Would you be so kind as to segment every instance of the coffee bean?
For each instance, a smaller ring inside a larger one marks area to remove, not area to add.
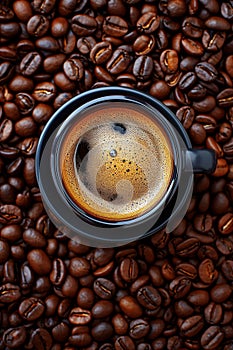
[[[20,70],[22,74],[26,76],[30,76],[34,74],[38,69],[42,62],[42,59],[39,53],[37,52],[31,52],[24,56],[24,57],[20,63]]]
[[[92,17],[88,15],[84,14],[78,14],[73,17],[71,22],[71,26],[74,33],[80,36],[87,36],[92,34],[96,31],[97,25],[97,24],[96,20]]]
[[[211,289],[210,294],[212,300],[217,303],[222,303],[228,299],[231,295],[232,294],[232,290],[230,286],[227,284],[223,283],[215,286]]]
[[[21,75],[17,75],[10,81],[9,86],[9,88],[14,92],[19,93],[23,91],[23,92],[32,91],[34,86],[33,81],[29,78],[25,77]]]
[[[220,327],[216,326],[211,326],[202,334],[201,339],[201,344],[203,348],[208,350],[212,350],[219,346],[223,340],[224,339],[224,335]]]
[[[128,25],[126,21],[120,17],[118,16],[109,16],[107,17],[106,17],[103,23],[103,30],[105,34],[115,37],[120,37],[125,35],[128,31]]]
[[[76,277],[80,277],[84,276],[88,274],[90,270],[90,265],[86,258],[78,258],[78,257],[70,260],[69,271],[70,272],[72,276]]]
[[[209,284],[210,284],[217,279],[218,275],[217,269],[216,271],[213,263],[212,260],[208,259],[204,259],[199,266],[198,272],[201,279],[204,283]]]
[[[113,53],[111,57],[107,62],[107,63],[106,67],[109,73],[113,74],[117,74],[121,73],[126,70],[128,66],[130,63],[131,59],[129,54],[126,50],[122,49],[116,49]]]
[[[227,255],[231,254],[233,247],[233,243],[230,239],[226,238],[219,238],[218,240],[217,238],[216,245],[217,249],[223,254],[227,256]]]
[[[50,101],[55,97],[56,89],[55,85],[53,83],[47,82],[42,82],[44,83],[39,83],[36,85],[32,94],[33,98],[37,101],[42,102],[46,102]]]
[[[181,332],[184,337],[192,337],[196,335],[203,329],[204,325],[204,321],[201,316],[196,315],[188,318],[181,324],[180,328]]]
[[[107,299],[108,300],[113,298],[115,294],[116,290],[116,288],[113,282],[107,279],[103,278],[97,278],[94,283],[94,291],[97,295],[103,299]]]
[[[218,73],[215,67],[209,63],[205,62],[201,62],[203,63],[198,63],[195,67],[195,71],[199,79],[203,80],[205,82],[211,82],[217,79]]]
[[[3,343],[9,348],[17,348],[24,344],[27,336],[26,328],[22,326],[23,327],[11,328],[10,328],[3,333]]]
[[[175,299],[179,299],[185,296],[190,291],[191,285],[191,281],[187,277],[181,276],[179,277],[177,277],[170,283],[169,288],[171,293],[174,297]]]
[[[193,290],[195,291],[190,292],[187,298],[188,301],[192,304],[196,306],[204,306],[208,304],[209,302],[210,296],[209,298],[209,293],[205,290],[199,289]]]
[[[128,317],[133,318],[137,318],[142,316],[143,311],[141,307],[138,303],[136,299],[131,296],[126,296],[122,298],[121,297],[119,304],[120,308]]]
[[[197,57],[203,55],[204,51],[204,48],[200,42],[193,40],[189,38],[183,38],[181,41],[182,46],[186,53],[189,55]]]
[[[72,58],[74,59],[68,59],[68,60],[64,62],[63,66],[64,72],[69,79],[73,81],[78,81],[82,79],[84,72],[84,68],[82,62],[78,59]]]
[[[52,264],[49,258],[45,252],[41,249],[33,249],[28,253],[27,258],[28,262],[30,266],[37,274],[42,275],[50,273],[50,272],[52,268]]]
[[[233,93],[233,89],[232,88],[228,88],[220,92],[217,96],[217,101],[219,105],[219,106],[224,107],[229,107],[233,106],[233,96],[232,98]]]
[[[207,322],[210,324],[217,324],[221,321],[222,315],[222,308],[220,304],[217,304],[213,302],[212,302],[205,307],[204,313],[206,322]]]
[[[137,298],[140,304],[150,310],[152,310],[156,309],[160,305],[162,301],[161,297],[159,293],[154,287],[149,286],[145,286],[141,288],[140,288],[137,293]]]
[[[222,265],[221,267],[224,274],[227,279],[231,281],[233,280],[233,260],[225,260]]]
[[[58,259],[53,260],[53,265],[52,270],[50,273],[50,279],[53,284],[57,286],[61,285],[64,281],[66,277],[66,268],[64,263],[61,259],[57,258]]]
[[[230,30],[230,24],[226,19],[216,16],[211,16],[213,17],[209,17],[205,22],[205,26],[210,29],[214,30],[218,30],[222,31],[226,30]]]
[[[229,234],[233,232],[233,217],[232,213],[228,213],[224,215],[220,218],[220,219],[218,223],[218,229],[221,234],[225,235]]]
[[[21,295],[20,289],[19,286],[9,283],[5,283],[7,284],[2,284],[0,288],[0,302],[3,303],[11,303],[20,299]]]
[[[145,337],[148,334],[150,330],[150,326],[148,322],[142,319],[136,319],[130,322],[130,326],[129,333],[132,338],[137,340],[138,339]]]
[[[102,300],[97,302],[96,302],[93,307],[91,311],[92,313],[94,318],[105,318],[109,316],[113,313],[114,309],[112,302],[111,302],[107,300]]]
[[[97,341],[105,341],[112,338],[113,333],[113,329],[110,323],[102,321],[93,327],[91,331],[92,337]]]
[[[87,310],[85,310],[79,307],[72,309],[69,315],[69,320],[72,324],[79,325],[84,325],[88,324],[91,320],[91,312]]]
[[[150,34],[156,31],[159,26],[160,22],[160,20],[159,16],[155,15],[157,14],[153,12],[147,12],[141,16],[138,20],[136,25],[138,31],[144,34]]]
[[[148,80],[152,73],[153,67],[153,61],[151,57],[147,56],[139,56],[135,61],[133,67],[133,72],[134,76],[140,80]]]
[[[38,329],[34,330],[31,336],[31,340],[34,347],[37,350],[41,349],[42,350],[50,350],[52,346],[52,338],[50,334],[46,329],[42,328],[36,328]]]
[[[138,276],[138,267],[137,263],[134,259],[128,258],[126,258],[122,260],[120,267],[120,272],[123,279],[127,282],[133,282]]]
[[[134,343],[132,339],[128,336],[120,336],[122,337],[118,337],[115,341],[114,346],[116,350],[135,350],[136,348]]]
[[[21,302],[21,303],[19,306],[19,313],[21,317],[25,320],[30,322],[35,320],[39,318],[44,313],[45,307],[44,303],[40,299],[32,297],[30,297]]]

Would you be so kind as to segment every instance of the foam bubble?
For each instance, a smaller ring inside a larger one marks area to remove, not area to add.
[[[88,213],[101,219],[117,221],[134,218],[146,212],[156,205],[166,192],[172,177],[173,169],[173,158],[170,143],[161,127],[148,115],[136,109],[130,104],[123,105],[116,102],[111,103],[111,107],[99,107],[92,111],[85,112],[81,119],[73,126],[64,139],[61,152],[61,167],[63,183],[68,193],[75,203]]]

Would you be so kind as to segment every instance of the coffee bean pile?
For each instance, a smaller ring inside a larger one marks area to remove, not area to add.
[[[233,1],[198,0],[1,0],[0,7],[0,349],[77,350],[186,350],[233,350],[233,207],[233,35],[232,31]],[[111,85],[123,86],[147,92],[172,109],[187,131],[195,148],[209,148],[215,151],[218,158],[216,171],[211,175],[196,175],[194,193],[187,214],[176,229],[170,235],[164,229],[151,237],[124,247],[104,249],[83,246],[67,238],[51,224],[43,207],[36,179],[34,166],[37,143],[44,126],[57,109],[74,96],[87,90]]]

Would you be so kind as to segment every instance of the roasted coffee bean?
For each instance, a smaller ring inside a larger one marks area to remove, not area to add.
[[[27,258],[28,262],[30,266],[37,274],[42,275],[50,273],[50,272],[52,268],[52,264],[49,258],[45,252],[41,249],[33,249],[28,253]]]
[[[64,62],[63,66],[64,72],[69,79],[73,81],[78,81],[82,79],[84,72],[84,68],[82,62],[78,59],[73,58],[72,60],[71,58]]]
[[[175,299],[179,299],[185,296],[190,290],[191,286],[191,282],[189,278],[182,276],[176,278],[170,283],[169,288],[169,289],[171,293],[174,297]]]
[[[9,348],[17,348],[23,345],[24,344],[27,337],[27,335],[26,328],[22,326],[23,327],[11,328],[10,328],[3,333],[3,343]]]
[[[153,69],[153,61],[151,57],[144,55],[146,56],[139,56],[135,61],[133,67],[133,73],[136,78],[143,81],[149,79],[152,73]]]
[[[114,346],[116,350],[128,350],[130,349],[135,350],[136,348],[134,343],[132,339],[128,336],[121,336],[116,339],[114,343]]]
[[[230,239],[226,238],[220,238],[216,240],[216,246],[219,251],[223,254],[227,256],[228,255],[230,255],[233,249],[233,243]]]
[[[19,313],[21,317],[25,320],[30,322],[35,320],[39,318],[44,313],[45,307],[45,306],[41,299],[30,297],[21,302],[21,303],[19,306]]]
[[[66,18],[62,17],[58,17],[54,18],[51,24],[51,32],[54,37],[61,37],[66,35],[68,31],[69,27],[69,23]]]
[[[56,88],[54,84],[50,82],[42,82],[44,83],[39,83],[36,85],[32,94],[33,98],[37,101],[42,103],[52,101],[50,100],[54,99],[56,91]]]
[[[21,113],[22,115],[27,114],[33,110],[35,103],[35,102],[31,95],[30,95],[26,93],[17,93],[15,97],[15,102]]]
[[[71,25],[73,32],[79,36],[87,36],[92,34],[96,31],[97,27],[97,23],[95,19],[92,17],[88,15],[84,14],[79,14],[77,15],[76,15],[72,18]]]
[[[159,16],[155,15],[157,14],[153,12],[146,12],[139,18],[136,25],[138,31],[144,34],[150,34],[156,31],[156,30],[159,26],[160,22],[160,20]]]
[[[224,333],[222,332],[220,327],[216,326],[211,326],[202,334],[201,339],[201,344],[204,349],[209,350],[215,349],[217,347],[221,344],[224,338]]]
[[[203,45],[206,49],[207,51],[211,52],[215,52],[220,50],[223,46],[225,42],[226,38],[226,33],[222,31],[216,32],[215,32],[211,30],[204,30],[202,40]]]
[[[202,115],[197,115],[195,119],[196,122],[202,124],[202,125],[207,133],[213,133],[215,131],[217,127],[217,123],[214,117],[209,116],[204,114],[205,115],[200,114]]]
[[[69,315],[69,320],[72,324],[79,325],[84,325],[88,324],[91,320],[92,319],[91,314],[92,313],[88,310],[85,310],[79,307],[72,309]]]
[[[117,74],[121,73],[126,70],[131,61],[130,55],[129,54],[126,50],[122,49],[118,49],[114,51],[111,57],[107,62],[107,63],[106,67],[109,73],[113,74]]]
[[[204,325],[204,321],[202,317],[198,315],[196,315],[188,318],[181,324],[180,328],[181,332],[184,337],[191,337],[195,336],[203,329]]]
[[[59,45],[57,40],[51,36],[44,36],[36,40],[35,45],[37,49],[47,51],[48,53],[52,53],[60,51],[59,50]]]
[[[30,76],[34,74],[38,69],[42,62],[42,59],[39,53],[37,52],[31,52],[24,56],[24,57],[20,63],[20,70],[22,74],[26,76]]]
[[[97,278],[94,282],[94,291],[97,295],[103,299],[107,299],[108,300],[113,298],[115,294],[116,290],[116,288],[113,282],[107,279],[103,278]]]
[[[202,85],[201,84],[197,84],[193,86],[191,90],[187,93],[187,96],[192,100],[197,101],[201,100],[205,97],[207,93],[207,89]]]
[[[199,38],[202,36],[203,30],[203,24],[201,20],[197,17],[186,17],[182,24],[182,30],[184,34],[192,38]]]
[[[211,303],[207,305],[204,311],[205,319],[209,324],[217,324],[221,321],[222,317],[222,312],[223,314],[222,308],[220,304],[217,304],[213,302],[211,302]]]
[[[179,58],[177,52],[174,50],[166,50],[161,54],[160,59],[160,64],[163,71],[168,74],[172,74],[176,72],[178,68],[179,64]]]
[[[195,56],[195,57],[202,56],[204,52],[204,48],[200,42],[198,41],[193,40],[189,38],[184,38],[181,40],[181,44],[184,50],[188,55]]]
[[[50,274],[50,279],[53,284],[57,286],[61,285],[64,281],[66,277],[66,268],[64,263],[61,259],[57,258],[58,259],[53,260],[53,266],[52,270]]]
[[[136,55],[145,55],[151,52],[153,49],[155,45],[155,37],[152,35],[142,35],[136,38],[134,42],[132,47]]]
[[[145,286],[141,288],[140,288],[137,293],[137,298],[140,304],[150,310],[154,310],[159,307],[162,301],[161,297],[159,293],[154,287],[149,286]]]
[[[110,36],[117,37],[121,37],[125,35],[128,31],[128,25],[126,21],[120,17],[118,16],[110,16],[106,17],[103,23],[103,30],[105,34]]]
[[[231,27],[229,22],[225,19],[221,17],[215,16],[211,16],[213,17],[209,17],[205,22],[205,26],[210,29],[214,30],[218,31],[217,30],[221,31],[230,30]]]
[[[195,67],[195,71],[199,79],[203,80],[205,82],[210,82],[215,81],[218,75],[218,72],[214,66],[209,63],[205,62],[200,62],[202,63],[198,63]]]
[[[189,293],[188,297],[187,295],[187,300],[192,304],[196,306],[204,306],[208,304],[210,298],[208,292],[205,290],[199,289],[197,289]]]
[[[217,278],[218,277],[218,273],[214,266],[213,262],[209,259],[204,259],[199,266],[198,272],[201,279],[203,283],[209,284],[213,283]]]
[[[91,311],[94,318],[105,318],[109,316],[113,313],[114,309],[113,303],[107,300],[102,300],[97,302],[96,302],[93,307]]]
[[[220,92],[217,96],[217,101],[219,106],[222,107],[229,107],[233,106],[233,90],[232,88],[228,88]]]
[[[228,213],[224,215],[223,215],[220,219],[218,223],[218,229],[221,234],[225,235],[229,234],[233,232],[233,215],[232,213]]]
[[[130,322],[129,330],[129,333],[131,337],[132,338],[138,340],[136,339],[144,338],[148,334],[150,330],[150,326],[148,322],[142,319],[136,319]]]
[[[117,335],[122,335],[126,334],[129,326],[127,321],[125,317],[122,314],[118,313],[114,315],[112,319],[112,324]]]
[[[32,80],[28,78],[21,75],[17,75],[10,81],[9,86],[9,88],[14,92],[19,93],[23,91],[24,92],[29,92],[33,90],[34,85]]]
[[[96,43],[93,47],[90,52],[90,57],[93,63],[97,64],[97,65],[105,63],[111,56],[112,54],[112,44],[106,41],[101,41],[103,42]]]
[[[105,341],[112,338],[113,333],[113,329],[111,324],[107,322],[102,321],[93,327],[91,331],[92,337],[97,341]]]
[[[50,350],[52,346],[52,338],[50,334],[46,329],[42,328],[36,328],[38,329],[34,330],[31,336],[31,341],[35,349],[37,350],[41,349],[42,350]]]
[[[87,259],[83,258],[79,258],[77,257],[70,260],[69,269],[70,274],[75,277],[80,277],[84,276],[88,274],[90,270],[90,264]]]
[[[120,267],[120,273],[122,278],[127,282],[133,282],[138,276],[138,265],[136,261],[134,259],[130,258],[126,258],[122,260]]]
[[[143,311],[141,307],[135,298],[131,296],[125,296],[121,298],[119,304],[120,308],[128,317],[133,318],[137,318],[142,316]]]

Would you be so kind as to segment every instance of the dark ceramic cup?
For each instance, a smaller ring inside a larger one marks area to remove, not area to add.
[[[120,87],[108,87],[91,90],[73,98],[56,111],[45,127],[39,141],[36,157],[36,174],[44,205],[50,218],[57,228],[69,237],[83,244],[96,247],[116,247],[143,238],[165,228],[168,232],[174,229],[185,215],[191,199],[194,173],[212,173],[216,165],[215,153],[209,150],[194,150],[183,126],[174,114],[161,102],[142,92]]]

